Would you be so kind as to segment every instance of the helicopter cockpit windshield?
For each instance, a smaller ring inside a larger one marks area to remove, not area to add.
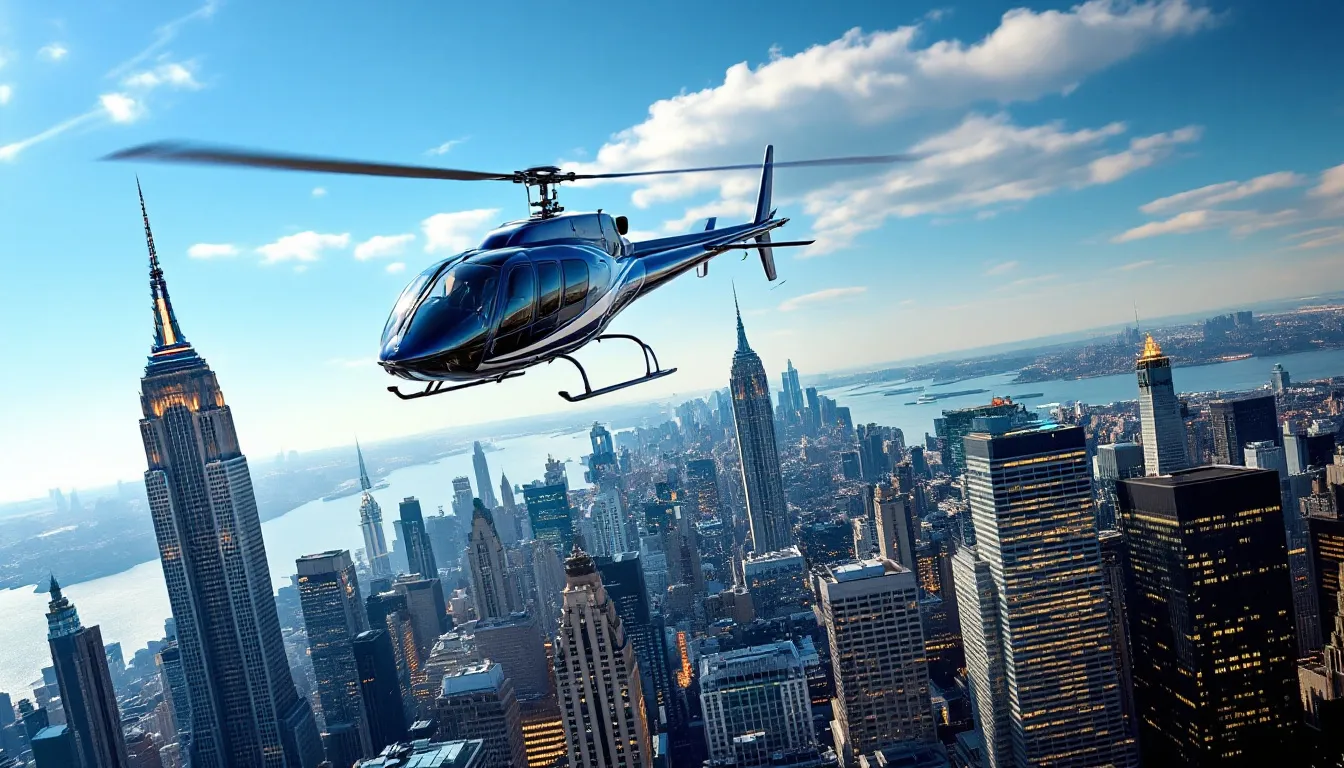
[[[468,348],[483,346],[490,327],[498,276],[498,268],[471,263],[457,262],[446,267],[439,265],[422,273],[408,286],[399,299],[385,330],[383,341],[383,359],[415,359],[459,349],[473,357]],[[468,359],[446,361],[453,366],[466,364]]]

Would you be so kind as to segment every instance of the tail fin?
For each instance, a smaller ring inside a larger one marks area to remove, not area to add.
[[[774,212],[771,208],[773,173],[773,145],[767,145],[762,171],[760,188],[755,216],[753,223],[760,224],[770,219]],[[755,238],[760,247],[758,249],[763,268],[768,280],[773,281],[777,276],[769,232],[764,232]]]

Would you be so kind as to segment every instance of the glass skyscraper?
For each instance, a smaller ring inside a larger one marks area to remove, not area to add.
[[[327,757],[335,765],[349,764],[359,757],[372,754],[367,727],[363,720],[360,683],[353,645],[354,638],[369,628],[354,566],[348,551],[338,550],[300,557],[296,562],[298,585],[305,628],[322,711],[328,734],[338,732],[338,726],[348,726],[354,737],[350,746],[360,750],[355,755],[337,747],[335,739],[328,739]]]
[[[48,638],[73,754],[84,768],[129,768],[130,764],[121,724],[120,713],[99,626],[82,627],[74,605],[63,594],[53,576],[49,589]]]
[[[528,487],[524,489],[524,499],[528,513],[534,538],[549,541],[561,558],[569,553],[573,546],[573,526],[571,508],[567,497],[566,486],[561,484],[538,487]]]
[[[1170,358],[1165,355],[1150,334],[1146,340],[1144,349],[1136,363],[1136,374],[1138,382],[1142,441],[1144,452],[1144,465],[1148,475],[1161,475],[1187,468],[1190,464],[1187,449],[1185,425],[1181,413],[1181,407],[1174,388]]]
[[[492,510],[498,506],[490,476],[487,459],[480,442],[474,442],[473,465],[481,500],[485,505],[487,509]]]
[[[145,483],[190,698],[191,724],[190,762],[196,768],[308,768],[323,760],[310,703],[297,695],[283,645],[261,527],[247,461],[241,451],[232,416],[214,374],[182,334],[169,297],[141,196],[140,201],[148,246],[154,338],[142,383],[141,433],[148,462]]]
[[[418,574],[425,579],[438,580],[438,570],[435,557],[426,531],[420,501],[414,497],[407,497],[399,504],[400,527],[406,548],[406,553],[408,560],[408,569],[411,574]]]
[[[769,383],[760,358],[748,345],[739,309],[737,313],[737,347],[732,364],[730,385],[735,425],[746,497],[747,513],[755,553],[776,552],[790,545],[792,540],[778,453]]]
[[[1264,441],[1279,444],[1282,436],[1278,422],[1275,396],[1271,394],[1256,395],[1255,394],[1211,401],[1208,405],[1214,445],[1214,464],[1245,466],[1245,447],[1248,443]]]

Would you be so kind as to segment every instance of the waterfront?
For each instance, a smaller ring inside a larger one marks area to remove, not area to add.
[[[1097,404],[1136,399],[1137,391],[1133,374],[1086,379],[1011,384],[1014,374],[1008,373],[930,386],[933,382],[887,383],[824,392],[851,409],[855,424],[872,422],[901,428],[910,444],[920,441],[941,411],[987,402],[991,395],[1042,394],[1024,402],[1029,407],[1076,400]],[[169,610],[159,562],[153,560],[112,576],[69,586],[63,590],[75,603],[85,624],[100,624],[107,642],[120,642],[127,660],[150,640],[161,638]],[[363,546],[358,523],[359,494],[328,502],[312,501],[263,524],[274,587],[287,584],[296,557],[329,549],[357,549]],[[0,592],[0,684],[16,700],[30,695],[29,686],[51,662],[45,640],[46,595],[27,587]],[[1326,350],[1272,358],[1255,358],[1207,366],[1175,368],[1176,386],[1182,392],[1250,390],[1267,383],[1271,366],[1280,362],[1297,382],[1344,374],[1344,350]],[[535,435],[497,441],[498,450],[488,453],[492,476],[497,484],[501,469],[517,485],[541,477],[547,453],[575,461],[567,465],[571,486],[582,485],[582,467],[577,460],[591,451],[586,431],[563,435]],[[429,464],[405,468],[387,475],[389,487],[374,493],[382,507],[389,543],[399,500],[407,494],[420,497],[426,515],[435,514],[438,506],[450,504],[452,478],[463,474],[475,481],[469,451]],[[910,404],[919,394],[884,396],[876,391],[920,385],[930,392],[984,389],[988,392],[943,399],[930,404]]]
[[[62,587],[65,594],[74,602],[85,625],[100,624],[105,643],[120,642],[128,664],[136,650],[164,635],[164,620],[171,614],[160,564],[156,559],[103,578]],[[314,500],[262,525],[274,589],[289,583],[296,557],[332,549],[363,548],[358,509],[361,497],[357,494],[327,502]],[[0,689],[11,694],[14,700],[31,696],[30,686],[51,663],[46,637],[47,594],[27,587],[0,591]],[[578,462],[591,451],[587,431],[566,435],[537,435],[498,440],[487,457],[496,487],[502,470],[515,485],[541,478],[547,455],[574,460],[566,466],[571,486],[582,485],[584,468]],[[437,514],[438,505],[450,509],[453,477],[466,475],[476,486],[470,451],[427,464],[403,468],[385,477],[390,486],[373,494],[382,508],[387,540],[391,546],[398,503],[404,496],[415,495],[421,500],[425,516]]]

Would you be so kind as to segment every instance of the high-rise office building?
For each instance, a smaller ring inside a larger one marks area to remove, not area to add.
[[[180,331],[140,197],[150,257],[150,279],[154,329],[153,344],[142,382],[142,418],[140,428],[148,463],[145,484],[191,701],[191,764],[196,768],[229,768],[245,766],[307,768],[321,761],[321,749],[311,708],[295,689],[282,641],[260,522],[246,458],[241,451],[232,416],[213,373]]]
[[[328,739],[328,759],[335,765],[349,764],[359,757],[373,754],[363,716],[361,685],[353,645],[355,637],[368,630],[369,626],[353,562],[347,550],[333,550],[296,559],[297,580],[311,660],[327,733],[337,732],[337,726],[346,726],[353,739]],[[340,750],[329,749],[334,744],[339,744]]]
[[[744,583],[751,594],[756,613],[759,617],[768,619],[786,616],[792,613],[809,610],[811,591],[807,582],[807,563],[799,548],[794,546],[777,551],[755,553],[746,558],[742,564]]]
[[[1094,472],[1096,483],[1097,507],[1097,524],[1099,530],[1114,530],[1117,524],[1116,511],[1116,483],[1121,479],[1144,476],[1144,447],[1136,443],[1124,442],[1098,446],[1095,459]]]
[[[372,485],[366,469],[362,451],[356,441],[357,453],[362,493],[360,505],[360,524],[365,544],[365,555],[374,578],[390,578],[393,574],[383,525],[381,508],[371,494]]]
[[[964,436],[971,432],[974,419],[982,417],[1009,416],[1014,425],[1022,425],[1034,419],[1035,415],[1027,410],[1025,406],[1014,402],[1009,398],[993,398],[989,404],[942,411],[942,418],[935,418],[934,423],[937,436],[942,446],[943,464],[950,474],[959,475],[964,472],[965,465]]]
[[[473,500],[472,524],[466,556],[470,570],[472,593],[478,616],[483,619],[504,618],[516,611],[522,610],[521,597],[517,590],[505,559],[505,553],[496,531],[492,514],[481,500]]]
[[[1247,443],[1267,441],[1277,444],[1282,439],[1277,417],[1276,401],[1273,394],[1252,394],[1237,397],[1210,401],[1208,407],[1213,438],[1214,464],[1245,465],[1244,452]]]
[[[1013,428],[1006,418],[978,419],[965,441],[967,486],[977,545],[959,551],[953,563],[968,670],[988,763],[991,767],[1047,765],[1135,765],[1134,742],[1125,729],[1095,516],[1083,428],[1048,425]]]
[[[1127,732],[1132,736],[1137,736],[1137,714],[1134,703],[1133,662],[1129,637],[1124,568],[1125,556],[1125,545],[1123,535],[1117,530],[1101,530],[1098,536],[1101,551],[1109,620],[1111,625],[1112,649],[1121,687],[1121,703],[1125,718]]]
[[[915,547],[917,542],[916,525],[908,496],[887,485],[881,485],[874,490],[874,524],[880,557],[898,562],[909,571],[917,571]]]
[[[1344,581],[1340,577],[1340,567],[1344,562],[1344,454],[1337,454],[1332,464],[1326,467],[1324,473],[1313,479],[1312,492],[1301,500],[1301,510],[1306,520],[1311,579],[1316,593],[1316,605],[1323,616],[1338,603],[1339,596],[1344,590]],[[1316,637],[1316,647],[1320,647],[1325,637]],[[1323,633],[1329,627],[1321,626],[1318,632]]]
[[[473,498],[474,498],[470,479],[465,476],[457,476],[452,481],[453,492],[452,507],[454,515],[464,518],[471,514]]]
[[[488,660],[457,669],[445,676],[435,706],[437,726],[436,740],[465,739],[480,739],[483,743],[486,767],[494,768],[527,768],[519,705],[514,693],[514,686],[499,664]]]
[[[400,529],[404,538],[410,574],[418,574],[425,579],[438,580],[438,570],[435,557],[426,531],[420,501],[414,497],[407,497],[399,504]]]
[[[593,768],[652,768],[653,753],[640,672],[634,648],[589,556],[577,549],[565,563],[567,579],[563,597],[563,611],[553,649],[553,665],[567,741],[569,765]]]
[[[760,732],[764,734],[763,750],[768,754],[795,750],[816,745],[806,670],[793,642],[787,640],[769,644],[702,656],[698,665],[701,707],[705,722],[705,736],[710,760],[731,761],[734,757],[734,741],[739,737]]]
[[[837,752],[855,761],[858,755],[906,741],[933,741],[936,735],[929,695],[928,670],[918,604],[918,584],[914,573],[889,559],[871,559],[828,568],[818,579],[822,618],[826,626],[833,662],[836,694],[833,703],[835,718],[833,726]]]
[[[650,732],[680,723],[682,712],[673,685],[661,617],[651,612],[640,554],[636,552],[624,552],[611,557],[596,558],[595,563],[604,588],[620,619],[626,636],[634,647],[641,675]]]
[[[1288,371],[1283,368],[1281,364],[1276,363],[1271,370],[1271,374],[1270,378],[1271,388],[1275,394],[1282,395],[1291,385],[1291,379]]]
[[[54,575],[49,583],[50,601],[47,617],[49,645],[73,752],[84,768],[130,768],[122,729],[120,714],[99,626],[82,627],[75,607],[62,593]]]
[[[806,402],[800,385],[798,372],[794,367],[790,358],[787,362],[786,370],[781,375],[783,386],[783,394],[781,407],[789,413],[792,423],[797,423],[798,414],[806,407]]]
[[[559,556],[572,550],[574,531],[572,510],[569,503],[566,486],[562,484],[524,488],[524,498],[534,538],[548,540]]]
[[[360,690],[360,702],[368,735],[370,753],[376,755],[390,744],[403,740],[406,735],[405,708],[391,636],[384,627],[376,627],[355,636],[352,644]]]
[[[473,466],[476,479],[476,486],[480,492],[479,497],[488,509],[492,510],[499,506],[495,496],[489,470],[487,458],[480,442],[476,441],[473,448]]]
[[[1167,476],[1121,480],[1119,491],[1127,555],[1127,599],[1139,736],[1145,765],[1221,766],[1270,764],[1283,759],[1298,717],[1293,611],[1277,476],[1269,471],[1216,466],[1198,468]]]
[[[737,313],[737,349],[733,359],[730,383],[735,427],[746,498],[747,517],[751,532],[754,550],[759,553],[777,551],[792,544],[791,527],[786,502],[775,433],[775,426],[769,385],[761,359],[748,344],[739,309]]]
[[[156,655],[156,663],[165,700],[168,704],[179,746],[186,748],[191,720],[190,699],[182,663],[180,649],[174,636]],[[161,734],[166,737],[171,734]]]
[[[35,768],[81,768],[86,764],[81,761],[77,747],[75,733],[66,723],[45,727],[34,736],[30,745]],[[4,752],[0,752],[0,766],[12,765],[17,768],[23,764],[17,763],[9,764]],[[87,765],[96,767],[97,763],[87,763]]]
[[[515,694],[521,703],[552,697],[553,692],[551,672],[546,653],[546,643],[553,625],[543,628],[537,618],[527,613],[519,612],[505,618],[477,622],[474,631],[476,653],[478,657],[496,662],[500,665],[505,676],[512,680]]]
[[[500,485],[500,500],[501,504],[504,508],[512,510],[516,507],[516,503],[512,486],[509,482],[506,475],[502,473]]]
[[[596,556],[610,556],[638,548],[636,543],[629,541],[629,528],[619,492],[613,488],[601,491],[595,495],[590,511],[594,535],[594,540],[588,543]]]
[[[423,664],[437,639],[448,630],[447,608],[441,582],[438,578],[423,579],[412,576],[402,576],[393,583],[394,592],[404,597],[404,604],[412,626],[418,658]]]
[[[569,490],[565,463],[548,454],[543,477],[543,484],[546,486],[560,486],[564,487],[566,492]]]
[[[1144,348],[1136,362],[1136,374],[1138,382],[1140,414],[1145,469],[1148,475],[1162,475],[1190,467],[1184,422],[1174,387],[1170,358],[1163,354],[1157,342],[1149,335],[1146,339]]]

